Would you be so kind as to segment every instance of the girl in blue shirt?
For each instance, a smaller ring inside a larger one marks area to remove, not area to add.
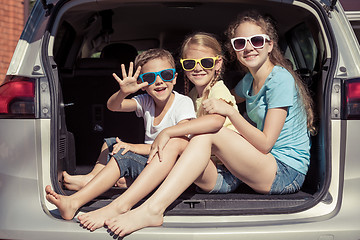
[[[139,207],[120,216],[115,220],[105,222],[116,235],[123,236],[144,227],[162,225],[164,211],[173,201],[195,181],[201,179],[208,182],[208,189],[212,189],[216,181],[209,175],[205,176],[204,171],[208,165],[211,153],[215,154],[232,174],[257,192],[264,194],[287,194],[296,192],[302,187],[309,164],[310,133],[314,132],[312,105],[311,99],[305,86],[288,65],[277,44],[278,38],[272,22],[255,12],[249,12],[238,18],[226,31],[231,44],[231,52],[248,72],[235,88],[235,94],[239,101],[246,101],[247,113],[256,126],[251,124],[235,109],[223,100],[215,99],[208,99],[203,102],[203,107],[208,114],[217,114],[228,117],[238,132],[223,127],[218,131],[194,136],[167,177],[154,194]],[[159,149],[153,148],[149,155],[153,156]]]

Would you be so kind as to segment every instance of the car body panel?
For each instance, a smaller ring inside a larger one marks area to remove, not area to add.
[[[237,239],[318,239],[325,240],[336,239],[360,239],[360,209],[357,202],[360,197],[360,191],[358,187],[360,183],[360,150],[358,146],[360,139],[359,131],[360,125],[359,120],[341,120],[340,117],[332,119],[327,116],[329,142],[326,148],[329,155],[330,175],[327,191],[315,205],[294,213],[282,214],[224,216],[165,216],[163,227],[141,229],[125,238],[130,239]],[[54,119],[0,119],[0,239],[94,239],[114,237],[104,227],[92,232],[82,229],[76,220],[66,221],[60,219],[57,209],[45,199],[44,186],[53,184],[51,176],[53,139],[52,126]],[[37,17],[35,25],[27,25],[16,49],[7,74],[34,77],[43,77],[47,74],[41,52],[43,41],[49,41],[47,55],[52,56],[54,33],[46,39],[41,33],[46,28],[47,22],[45,15]],[[360,77],[360,45],[353,45],[355,37],[342,11],[332,11],[328,20],[330,29],[325,29],[321,26],[323,35],[328,37],[324,44],[333,45],[339,48],[338,59],[334,59],[337,65],[331,78],[336,78],[341,80]],[[92,2],[93,5],[102,8],[108,5],[109,1],[99,0],[96,2],[83,0],[82,3]],[[329,80],[325,86],[330,92],[335,91]],[[311,9],[304,3],[299,1],[294,4]],[[328,57],[333,57],[330,47],[326,47]],[[79,0],[67,3],[67,7],[78,4]],[[335,102],[340,100],[340,95],[329,100]],[[320,21],[321,17],[313,10],[312,11]],[[34,66],[41,66],[38,70],[34,72]],[[325,113],[331,114],[331,110],[326,108]],[[46,1],[54,4],[59,1]],[[58,12],[66,11],[65,7]],[[346,65],[346,70],[340,68]],[[55,27],[60,23],[54,22]],[[337,8],[342,9],[338,3]]]

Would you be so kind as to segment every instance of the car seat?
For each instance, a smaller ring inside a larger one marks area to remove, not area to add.
[[[114,93],[119,90],[119,85],[112,75],[114,72],[121,77],[121,64],[127,65],[134,60],[137,54],[137,50],[131,45],[123,43],[114,43],[104,47],[99,58],[82,58],[77,61],[72,79],[67,79],[63,86],[64,102],[73,104],[65,109],[66,117],[67,129],[74,134],[76,151],[76,161],[77,165],[95,164],[105,137],[117,136],[125,141],[134,143],[143,142],[143,121],[136,117],[135,113],[112,112],[107,109],[107,99]]]

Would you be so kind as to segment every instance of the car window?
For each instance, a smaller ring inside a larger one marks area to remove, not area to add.
[[[63,23],[59,29],[57,35],[56,41],[54,43],[54,50],[53,48],[55,60],[59,66],[64,66],[65,63],[71,49],[71,43],[73,43],[75,39],[76,35],[76,33],[72,26],[68,23],[67,22],[63,22]],[[62,41],[58,40],[57,39],[62,39],[60,40]]]
[[[356,36],[360,44],[360,20],[356,21],[352,21],[350,22],[352,26]]]
[[[293,54],[293,58],[287,58],[293,62],[295,70],[302,69],[307,69],[313,71],[315,67],[318,51],[317,47],[310,30],[305,23],[302,23],[297,26],[291,30],[286,34],[287,41],[289,45],[291,53]]]
[[[354,9],[352,9],[348,11],[345,12],[348,19],[353,29],[357,39],[360,43],[360,12],[358,8]]]

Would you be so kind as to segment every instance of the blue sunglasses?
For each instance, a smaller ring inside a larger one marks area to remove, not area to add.
[[[161,71],[155,72],[149,72],[139,75],[139,77],[137,78],[141,79],[142,82],[148,82],[148,86],[149,85],[153,84],[156,80],[156,76],[160,76],[161,79],[166,82],[167,81],[171,81],[174,79],[176,70],[174,69],[166,69]]]

